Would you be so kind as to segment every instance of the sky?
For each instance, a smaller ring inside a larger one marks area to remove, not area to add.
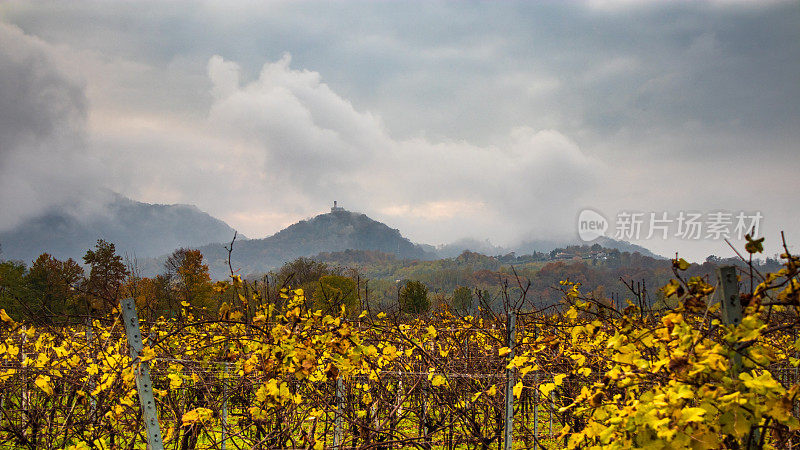
[[[412,241],[436,245],[470,237],[506,246],[531,239],[577,239],[580,213],[589,208],[607,221],[607,234],[635,242],[663,255],[679,254],[693,260],[734,254],[716,230],[723,226],[741,250],[736,216],[756,217],[769,256],[778,253],[782,229],[792,249],[799,248],[800,136],[800,4],[796,2],[599,0],[580,2],[238,2],[2,2],[0,10],[0,229],[8,229],[51,208],[65,205],[79,217],[102,213],[112,191],[146,203],[192,203],[252,238],[265,237],[290,224],[328,210],[333,201],[397,228]],[[678,218],[694,214],[701,225],[699,237],[678,228]],[[668,231],[647,236],[653,218],[668,219]],[[640,234],[627,225],[642,220]]]

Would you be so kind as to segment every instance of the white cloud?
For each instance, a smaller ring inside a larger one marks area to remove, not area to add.
[[[94,130],[96,148],[104,148],[105,161],[119,176],[117,189],[145,200],[192,202],[223,218],[252,238],[267,235],[286,225],[287,216],[299,219],[317,213],[336,198],[346,207],[388,220],[416,239],[436,243],[449,241],[452,236],[488,236],[499,241],[553,224],[549,219],[573,208],[575,200],[591,188],[601,164],[585,155],[573,141],[555,130],[513,129],[506,138],[488,147],[453,141],[434,142],[422,138],[401,140],[392,138],[376,114],[360,111],[326,84],[318,72],[293,69],[288,55],[264,65],[257,79],[243,84],[239,66],[216,55],[209,60],[208,71],[214,100],[204,122],[180,124],[133,117],[101,122]],[[428,227],[423,218],[439,221],[441,227]],[[549,211],[547,220],[540,212]]]
[[[437,201],[433,202],[428,202],[417,205],[405,204],[398,204],[385,207],[378,209],[379,212],[387,216],[406,217],[412,217],[416,219],[432,222],[448,219],[452,219],[465,213],[472,214],[478,213],[485,210],[485,204],[481,202],[453,201]]]
[[[592,185],[599,163],[584,155],[575,143],[556,131],[519,128],[495,146],[483,147],[461,142],[434,142],[424,139],[396,140],[390,137],[379,119],[373,114],[357,111],[352,104],[331,90],[316,72],[291,69],[289,56],[265,65],[258,79],[218,99],[211,109],[211,124],[222,124],[228,136],[242,137],[265,154],[267,166],[262,169],[285,190],[290,189],[304,198],[309,209],[334,195],[347,205],[373,214],[399,208],[462,221],[462,233],[497,233],[497,228],[470,229],[469,222],[481,215],[488,215],[491,225],[504,228],[503,235],[534,229],[541,225],[534,223],[543,209],[557,213],[573,206],[573,200]],[[411,230],[430,239],[447,240],[447,234],[422,234],[422,226],[405,223]],[[487,205],[481,208],[451,208],[463,204]],[[415,217],[411,214],[400,219],[404,222]]]
[[[222,57],[215,55],[210,60],[208,64],[208,75],[213,85],[212,93],[215,98],[223,98],[236,91],[239,87],[239,67],[235,63],[224,61]]]

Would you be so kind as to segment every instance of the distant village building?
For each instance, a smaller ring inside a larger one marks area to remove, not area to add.
[[[334,201],[333,207],[331,209],[331,213],[340,212],[342,212],[346,210],[342,207],[337,206],[337,201]]]

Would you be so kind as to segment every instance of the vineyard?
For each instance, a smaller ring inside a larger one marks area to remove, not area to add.
[[[366,449],[370,448],[477,449],[518,448],[787,448],[800,443],[798,364],[799,259],[786,253],[784,268],[773,274],[739,272],[735,312],[719,301],[723,290],[718,280],[682,277],[686,261],[673,260],[675,279],[661,289],[674,306],[656,309],[638,303],[635,293],[623,309],[606,300],[581,294],[580,284],[562,281],[563,303],[539,310],[526,303],[524,282],[505,295],[503,311],[482,310],[474,316],[460,317],[443,308],[427,316],[372,314],[327,314],[309,307],[302,289],[282,289],[280,305],[262,300],[236,276],[217,288],[236,292],[237,303],[225,304],[210,318],[186,303],[179,319],[139,322],[145,346],[132,361],[119,310],[80,326],[33,326],[0,310],[0,448],[145,449],[147,439],[135,380],[148,365],[164,449]],[[755,240],[747,250],[757,251]]]

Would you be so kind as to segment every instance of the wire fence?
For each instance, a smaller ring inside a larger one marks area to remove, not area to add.
[[[512,423],[513,449],[563,447],[561,430],[573,420],[564,410],[584,387],[601,382],[605,371],[593,360],[585,365],[594,369],[577,377],[574,373],[575,365],[564,353],[564,346],[539,351],[526,365],[537,369],[507,372],[510,357],[501,355],[500,349],[510,346],[504,322],[457,327],[446,324],[435,329],[435,337],[419,338],[426,332],[423,326],[381,328],[353,322],[349,329],[362,333],[360,348],[393,346],[398,357],[381,361],[379,353],[358,369],[345,373],[331,366],[319,379],[311,375],[324,372],[323,366],[335,360],[336,353],[314,357],[319,364],[304,377],[276,369],[280,362],[257,356],[259,346],[275,346],[281,339],[269,334],[287,324],[271,322],[229,333],[225,323],[203,336],[194,328],[145,329],[146,340],[158,353],[148,361],[166,448],[183,449],[281,448],[366,449],[376,448],[475,449],[503,448],[505,424]],[[130,376],[136,376],[121,326],[71,330],[58,336],[45,332],[18,332],[4,334],[5,355],[0,364],[0,448],[60,448],[65,442],[98,442],[110,448],[134,448],[143,442],[143,425]],[[568,334],[556,326],[546,329],[532,319],[519,322],[513,347],[522,355],[545,331],[564,343]],[[787,389],[799,382],[798,368],[784,360],[765,369]],[[333,331],[322,327],[307,336],[296,330],[292,338],[313,340]],[[284,393],[266,394],[265,387],[273,379]],[[187,421],[186,414],[207,409],[208,417]],[[510,380],[523,386],[513,394],[504,386]],[[557,389],[542,389],[546,385],[554,385],[558,375],[564,377]],[[50,396],[42,385],[42,377],[49,377]],[[513,420],[506,413],[507,403],[512,403]],[[793,416],[800,418],[797,402],[792,407]],[[281,399],[264,403],[263,396]],[[103,361],[106,370],[93,371]],[[785,442],[796,445],[795,435]],[[341,354],[355,351],[353,345]],[[7,351],[13,345],[17,353]]]

